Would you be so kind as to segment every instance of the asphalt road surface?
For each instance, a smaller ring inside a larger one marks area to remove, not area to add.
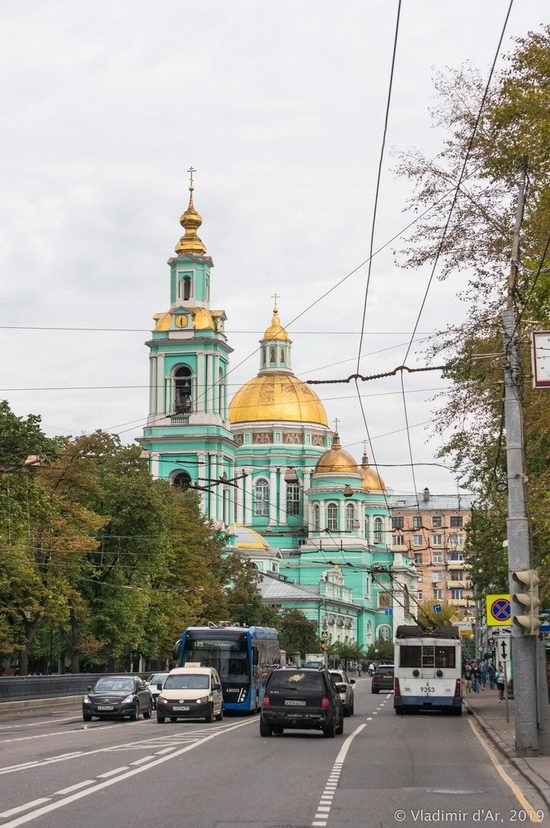
[[[514,769],[495,755],[469,716],[451,717],[436,715],[394,716],[391,695],[371,695],[369,679],[360,679],[356,686],[355,716],[345,719],[345,735],[330,740],[315,732],[287,732],[281,736],[260,738],[258,717],[226,717],[222,723],[182,722],[158,725],[155,720],[83,723],[77,706],[32,714],[0,716],[0,828],[28,825],[45,828],[122,828],[148,825],[157,828],[346,828],[453,823],[464,825],[550,824],[541,800]]]

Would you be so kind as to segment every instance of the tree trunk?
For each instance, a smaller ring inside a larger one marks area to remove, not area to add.
[[[25,648],[20,651],[19,656],[19,675],[28,675],[28,670],[29,658],[28,649],[25,645]]]

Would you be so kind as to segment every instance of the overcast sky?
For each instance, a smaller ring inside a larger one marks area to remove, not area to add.
[[[24,0],[2,4],[0,248],[2,325],[131,328],[131,332],[2,331],[1,392],[17,414],[41,413],[47,434],[80,434],[99,428],[113,429],[127,442],[140,434],[147,411],[148,351],[144,344],[153,314],[169,308],[167,261],[182,231],[177,221],[187,202],[187,167],[197,167],[195,205],[205,219],[200,234],[214,260],[212,306],[226,309],[233,367],[250,355],[270,318],[273,291],[280,293],[281,319],[287,323],[327,288],[366,259],[396,10],[391,0],[230,0],[89,3],[81,0]],[[404,0],[375,246],[383,244],[412,218],[402,213],[410,186],[395,176],[391,150],[414,146],[435,154],[443,136],[430,122],[433,70],[470,61],[487,75],[509,0]],[[356,356],[366,269],[362,269],[291,327],[295,373],[303,378],[344,376],[353,370],[354,360],[321,370],[322,366]],[[401,363],[427,280],[427,271],[405,272],[394,265],[392,246],[374,259],[364,351],[364,372],[386,371]],[[379,464],[409,462],[398,379],[388,379],[364,385],[368,423]],[[414,460],[430,462],[439,442],[430,438],[431,397],[444,384],[436,373],[406,379]],[[326,386],[319,389],[330,419],[339,416],[342,440],[358,458],[366,434],[352,387]],[[419,331],[428,332],[465,313],[455,296],[466,276],[433,285]],[[505,44],[544,21],[543,1],[515,0]],[[418,488],[455,492],[456,479],[444,469],[418,469]],[[410,469],[383,469],[387,484],[397,492],[412,492]],[[229,375],[232,392],[259,370],[256,353]],[[66,386],[119,386],[113,389],[16,391],[11,389]]]

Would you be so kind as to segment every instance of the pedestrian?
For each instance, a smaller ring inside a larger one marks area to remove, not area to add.
[[[467,693],[471,693],[472,683],[472,671],[470,663],[466,662],[464,666],[463,672],[463,676],[465,681],[466,691]]]
[[[374,664],[371,662],[368,667],[368,670],[369,676],[372,676],[374,672]]]
[[[496,672],[494,667],[491,663],[488,667],[488,671],[487,671],[489,682],[490,689],[494,689],[496,684],[495,679]]]
[[[499,701],[503,701],[504,697],[505,681],[504,673],[502,668],[502,664],[499,664],[498,669],[495,674],[495,681],[497,688]]]
[[[357,675],[360,679],[362,672],[361,666],[359,663],[357,666]]]
[[[472,689],[474,693],[479,693],[480,689],[480,669],[478,663],[474,663],[472,670]]]
[[[482,690],[484,690],[486,686],[487,682],[487,661],[484,659],[482,659],[479,664],[480,676],[480,685]]]

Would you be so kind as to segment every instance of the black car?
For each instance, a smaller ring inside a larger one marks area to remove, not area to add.
[[[342,701],[327,669],[285,668],[273,672],[268,681],[261,709],[260,724],[260,734],[265,737],[283,733],[284,729],[315,729],[323,731],[324,736],[329,737],[342,734],[344,729],[344,717]]]
[[[379,665],[376,669],[372,677],[372,683],[371,687],[372,693],[377,694],[381,691],[392,691],[394,684],[394,665]]]
[[[102,676],[96,683],[94,687],[90,687],[82,702],[83,720],[87,722],[91,721],[93,717],[102,718],[128,717],[135,722],[141,712],[146,720],[151,717],[153,702],[151,693],[147,686],[139,677],[126,675],[122,676]]]

